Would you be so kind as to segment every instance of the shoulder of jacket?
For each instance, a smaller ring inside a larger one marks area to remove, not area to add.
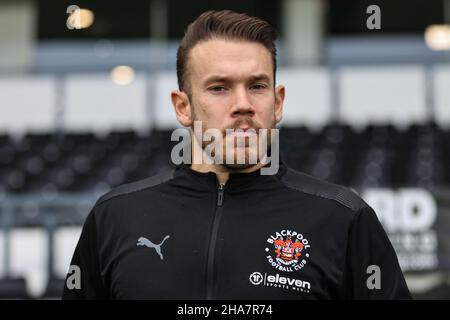
[[[308,194],[331,200],[335,201],[355,212],[367,206],[367,203],[354,192],[350,189],[343,186],[324,181],[303,173],[294,170],[289,168],[280,181],[287,187]]]
[[[161,172],[153,176],[134,182],[118,186],[105,194],[98,199],[95,205],[96,206],[109,200],[117,197],[126,195],[146,189],[159,185],[173,178],[175,169],[170,169]]]

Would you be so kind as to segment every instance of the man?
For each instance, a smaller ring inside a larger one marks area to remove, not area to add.
[[[409,299],[410,295],[393,249],[373,210],[355,194],[345,188],[320,181],[290,169],[281,161],[275,174],[263,174],[263,170],[279,160],[274,157],[276,144],[270,144],[273,136],[269,134],[266,153],[255,162],[249,160],[263,148],[249,141],[254,137],[264,140],[260,129],[273,129],[281,119],[285,88],[275,85],[276,64],[275,33],[271,26],[260,19],[228,11],[211,11],[203,14],[189,26],[178,50],[177,67],[179,90],[173,91],[171,96],[178,121],[184,126],[193,127],[198,120],[202,129],[192,135],[192,158],[197,160],[147,179],[119,187],[100,198],[87,219],[74,254],[63,297],[67,299]],[[212,141],[231,138],[231,143],[220,144],[209,154],[205,153]],[[214,139],[202,139],[209,128],[220,132]],[[243,157],[237,162],[239,151]]]

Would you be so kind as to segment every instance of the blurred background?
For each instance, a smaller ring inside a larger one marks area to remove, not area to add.
[[[170,166],[171,131],[178,127],[170,101],[170,90],[176,89],[175,60],[178,43],[188,24],[204,11],[212,9],[230,9],[261,17],[279,30],[277,82],[286,86],[287,95],[280,135],[282,156],[291,167],[323,179],[353,188],[375,209],[393,244],[414,297],[425,299],[450,299],[450,0],[369,1],[361,0],[228,0],[192,1],[174,0],[88,1],[0,0],[0,298],[59,299],[64,278],[84,220],[98,197],[115,186],[144,178]]]

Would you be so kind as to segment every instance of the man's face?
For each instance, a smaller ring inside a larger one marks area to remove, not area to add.
[[[262,45],[256,42],[234,41],[218,39],[214,39],[199,43],[193,47],[189,55],[188,64],[188,78],[190,89],[190,104],[193,121],[202,121],[203,131],[212,128],[219,129],[225,138],[226,129],[240,129],[244,130],[253,129],[258,133],[259,128],[272,129],[281,120],[284,95],[284,87],[280,86],[274,89],[273,63],[270,52]],[[235,169],[249,167],[248,160],[249,152],[258,152],[249,147],[248,141],[246,141],[245,148],[246,165],[226,165]],[[242,136],[251,136],[251,130]],[[237,154],[237,144],[233,153]],[[210,142],[205,142],[204,147]]]

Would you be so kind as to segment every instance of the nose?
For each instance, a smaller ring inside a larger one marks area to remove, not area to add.
[[[246,116],[251,117],[255,114],[254,106],[253,106],[248,93],[246,89],[244,88],[237,88],[234,93],[234,101],[232,109],[232,117]]]

